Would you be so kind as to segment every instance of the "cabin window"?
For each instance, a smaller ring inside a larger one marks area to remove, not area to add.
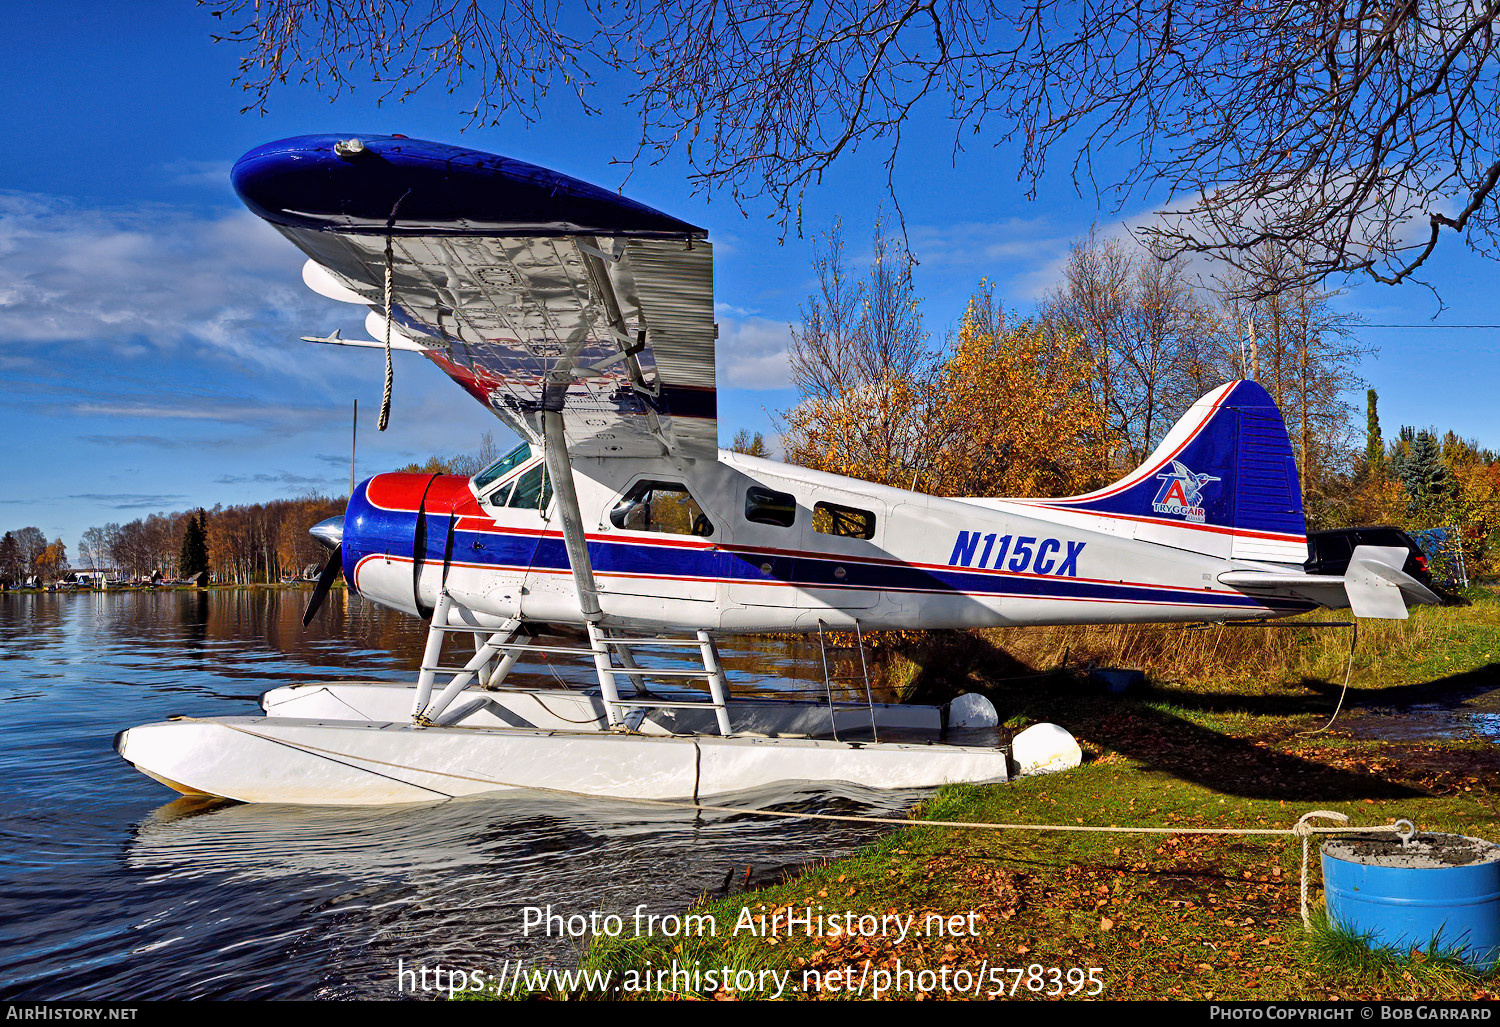
[[[538,463],[518,478],[505,505],[510,508],[545,510],[550,501],[551,491],[544,464]]]
[[[647,480],[638,482],[623,496],[610,513],[610,521],[615,527],[628,530],[699,536],[711,536],[715,528],[693,496],[679,483]]]
[[[874,539],[876,519],[873,512],[822,502],[814,505],[813,529],[820,533],[864,539]]]
[[[505,455],[479,472],[472,480],[476,493],[482,493],[491,484],[500,479],[530,458],[532,449],[528,443],[522,443]]]
[[[795,497],[790,494],[775,491],[759,486],[751,486],[746,493],[745,517],[748,521],[782,527],[790,527],[794,525],[796,510]]]

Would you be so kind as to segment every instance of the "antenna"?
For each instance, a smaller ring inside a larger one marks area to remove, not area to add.
[[[353,417],[351,427],[351,453],[350,466],[349,497],[352,502],[355,479],[355,455],[357,439],[357,428],[358,402],[356,397],[353,404]]]

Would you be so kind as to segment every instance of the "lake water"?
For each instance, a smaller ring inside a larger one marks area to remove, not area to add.
[[[523,908],[552,906],[557,913],[676,911],[732,880],[760,882],[814,859],[845,853],[874,835],[875,827],[693,813],[553,797],[483,797],[431,805],[353,809],[210,803],[180,798],[120,760],[111,745],[117,730],[177,714],[200,717],[258,712],[259,693],[286,682],[355,679],[413,680],[424,635],[420,623],[337,593],[310,629],[299,624],[307,592],[266,590],[0,595],[0,999],[93,1000],[208,998],[396,998],[398,965],[488,970],[506,959],[565,966],[575,958],[579,941],[523,934]],[[723,654],[736,686],[780,690],[822,687],[816,643],[785,642],[767,658],[726,647]],[[906,807],[917,795],[817,791],[757,796],[758,803],[803,810],[877,813]],[[591,681],[577,668],[531,666],[532,681]]]

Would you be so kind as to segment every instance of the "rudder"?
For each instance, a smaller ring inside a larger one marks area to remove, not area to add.
[[[1306,561],[1306,530],[1295,458],[1281,413],[1265,389],[1251,380],[1226,384],[1196,402],[1176,424],[1145,463],[1115,484],[1082,496],[1043,502],[1045,506],[1134,522],[1134,537],[1218,556],[1298,565]]]

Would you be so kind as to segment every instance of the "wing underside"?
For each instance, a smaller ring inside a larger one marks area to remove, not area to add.
[[[521,436],[539,441],[541,410],[563,410],[569,452],[577,456],[655,456],[714,457],[717,452],[712,249],[698,229],[560,175],[488,155],[399,139],[373,158],[367,148],[353,161],[337,153],[330,137],[307,137],[251,152],[236,169],[236,186],[251,205],[311,258],[304,280],[327,296],[368,305],[370,335],[383,343],[387,328],[396,347],[420,350]],[[542,175],[552,176],[549,191],[536,193]],[[386,309],[386,275],[390,276],[389,327]]]

